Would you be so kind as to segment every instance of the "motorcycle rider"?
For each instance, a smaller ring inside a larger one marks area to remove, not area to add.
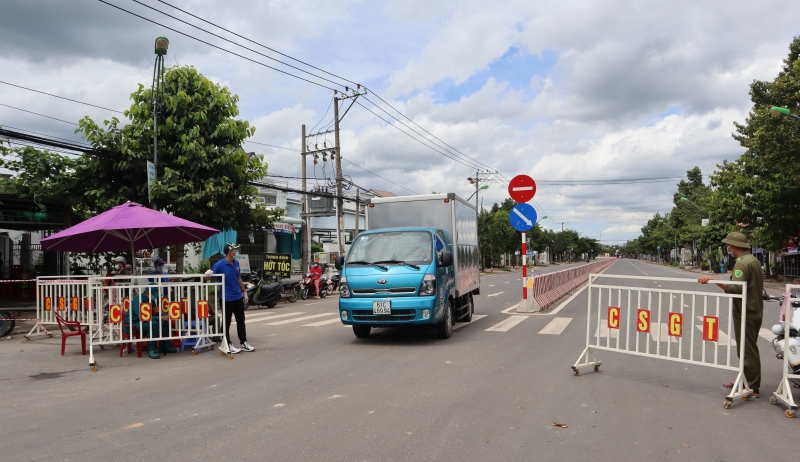
[[[319,298],[320,290],[320,279],[322,275],[322,269],[319,264],[319,262],[315,261],[310,271],[311,276],[316,292],[314,297]]]

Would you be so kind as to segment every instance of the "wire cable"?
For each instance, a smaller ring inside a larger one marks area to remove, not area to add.
[[[2,106],[17,110],[28,113],[47,118],[51,119],[65,123],[77,126],[78,124],[76,123],[53,117],[23,109],[8,105],[0,103],[0,106]]]
[[[405,187],[371,171],[352,162],[343,157],[341,157],[342,160],[356,167],[369,173],[390,183],[406,190],[415,194],[419,195],[419,193],[415,191],[409,189]]]
[[[97,0],[100,2],[115,8],[149,22],[160,26],[191,39],[205,44],[217,49],[241,58],[259,65],[312,84],[324,88],[334,91],[335,89],[326,85],[316,82],[307,79],[269,65],[226,49],[180,31],[120,7],[112,4],[104,0]]]
[[[30,91],[61,99],[88,106],[106,110],[123,114],[125,112],[117,110],[84,102],[69,98],[29,88],[7,82],[1,80],[0,83]]]
[[[159,13],[202,31],[208,34],[240,47],[264,57],[299,71],[313,76],[317,78],[342,87],[346,87],[338,82],[322,77],[298,67],[284,62],[240,44],[236,42],[214,33],[195,25],[171,15],[170,14],[143,3],[138,0],[131,0],[134,2]]]
[[[244,140],[245,143],[249,143],[266,146],[274,148],[288,150],[292,151],[301,152],[300,150],[296,149],[283,147],[269,144],[252,141],[248,140]]]

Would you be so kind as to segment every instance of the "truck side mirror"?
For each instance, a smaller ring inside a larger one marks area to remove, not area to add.
[[[335,267],[337,270],[341,270],[343,266],[345,259],[345,257],[343,256],[337,256],[335,260]]]
[[[446,250],[441,252],[438,264],[439,267],[449,267],[453,264],[452,253]]]

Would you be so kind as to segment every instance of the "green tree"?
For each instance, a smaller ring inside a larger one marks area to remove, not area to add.
[[[712,177],[712,184],[715,188],[714,218],[752,233],[753,243],[775,250],[779,249],[786,236],[796,236],[800,227],[800,184],[797,180],[800,176],[800,123],[794,118],[772,116],[769,110],[770,106],[782,106],[797,112],[800,107],[800,39],[796,36],[790,45],[788,55],[781,70],[773,81],[754,81],[749,88],[753,106],[744,124],[735,123],[736,132],[732,135],[745,150],[741,157],[730,163],[723,163]]]
[[[158,177],[152,187],[152,199],[157,208],[189,220],[220,229],[235,229],[244,232],[271,226],[282,214],[283,210],[269,211],[261,204],[254,205],[258,190],[249,183],[267,176],[267,164],[258,156],[250,156],[241,147],[245,139],[253,135],[255,130],[247,121],[238,120],[238,97],[200,74],[194,67],[185,66],[166,69],[163,104],[158,121]],[[118,118],[103,121],[103,128],[87,116],[79,122],[79,132],[97,149],[119,153],[120,157],[113,160],[90,156],[76,166],[76,177],[91,180],[79,182],[78,190],[91,210],[99,212],[129,200],[148,205],[148,189],[146,179],[146,162],[152,158],[153,119],[151,109],[151,90],[141,85],[131,96],[132,104],[125,114],[131,122],[121,127]],[[182,252],[179,256],[179,271],[182,263]]]
[[[14,172],[12,176],[0,178],[0,190],[5,193],[28,199],[33,199],[40,209],[46,210],[45,202],[53,202],[65,205],[75,205],[79,203],[80,197],[72,193],[77,183],[75,172],[75,167],[78,160],[48,151],[41,151],[32,147],[10,148],[0,143],[0,166]]]

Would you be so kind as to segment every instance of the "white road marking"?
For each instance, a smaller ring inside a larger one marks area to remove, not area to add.
[[[333,319],[315,322],[314,323],[306,324],[302,325],[305,327],[317,327],[326,325],[341,321],[339,317]]]
[[[611,339],[617,339],[618,337],[619,329],[610,329],[610,336],[609,333],[608,323],[607,319],[602,319],[601,323],[598,327],[595,332],[595,337],[599,339],[602,338],[606,338],[607,334]]]
[[[556,335],[560,335],[563,331],[566,328],[573,318],[569,318],[555,317],[551,322],[546,325],[543,329],[538,332],[540,334]]]
[[[497,293],[487,295],[487,297],[491,297],[499,295],[505,292],[502,291]]]
[[[493,287],[496,285],[493,284],[491,285],[489,285],[489,287]]]
[[[268,320],[276,316],[277,313],[260,313],[256,315],[251,315],[250,317],[246,316],[245,321],[246,323],[251,322],[257,322],[261,321]],[[235,317],[232,321],[232,324],[236,324]]]
[[[769,329],[763,328],[761,328],[759,332],[759,336],[771,343],[774,338],[775,338],[775,334]]]
[[[268,321],[274,319],[297,315],[301,314],[305,314],[305,312],[294,312],[290,313],[287,313],[274,316],[266,317],[259,319],[255,319],[254,322],[263,321]],[[248,320],[246,319],[246,321],[250,321]]]
[[[280,325],[312,319],[327,316],[337,315],[333,313],[323,313],[319,314],[290,319],[268,323],[265,325]]]
[[[527,316],[521,316],[515,315],[509,317],[503,321],[488,328],[486,331],[501,332],[506,332],[518,324],[527,319]]]
[[[653,341],[657,341],[657,337],[659,334],[659,326],[661,327],[660,332],[660,342],[664,343],[670,341],[673,343],[677,343],[678,341],[676,337],[669,335],[668,331],[669,327],[667,323],[652,322],[650,329],[650,334]],[[720,331],[720,338],[722,334]]]
[[[719,328],[718,335],[718,342],[719,346],[727,346],[729,337],[726,332]],[[696,325],[696,327],[702,334],[703,330],[703,325]],[[731,338],[731,345],[736,347],[736,343],[735,339]]]
[[[504,283],[508,284],[510,281],[505,281]]]
[[[458,329],[465,326],[472,324],[479,320],[484,318],[488,316],[486,315],[481,315],[473,314],[473,316],[472,321],[468,323],[464,322],[456,322],[456,325],[452,328],[454,329]]]

